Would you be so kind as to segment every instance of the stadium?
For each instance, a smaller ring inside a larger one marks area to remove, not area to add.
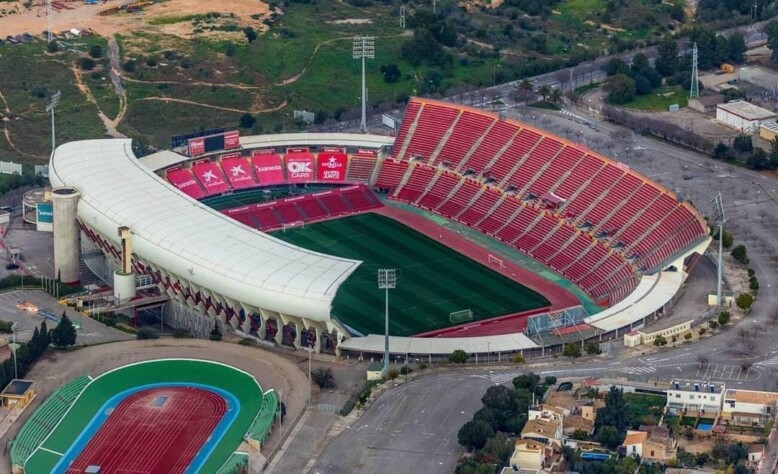
[[[246,465],[248,458],[246,452],[237,450],[244,441],[253,446],[264,445],[275,419],[279,401],[274,390],[263,391],[254,376],[235,368],[216,362],[188,359],[161,359],[122,366],[94,377],[83,375],[56,389],[29,418],[16,437],[10,451],[10,457],[15,470],[32,473],[119,472],[198,472],[231,473]]]
[[[711,241],[708,225],[691,203],[628,168],[581,145],[509,118],[458,104],[412,98],[395,136],[343,134],[288,134],[241,137],[232,131],[188,137],[181,146],[136,159],[129,140],[97,140],[67,143],[55,149],[48,172],[54,189],[55,268],[62,281],[77,281],[80,256],[101,256],[100,268],[118,299],[131,300],[154,294],[166,297],[175,309],[170,323],[205,335],[216,321],[238,333],[290,346],[362,356],[382,353],[385,292],[377,287],[377,270],[390,267],[397,271],[396,287],[388,291],[392,354],[438,357],[459,349],[472,353],[544,353],[570,341],[609,341],[662,316],[673,303],[695,263]]]

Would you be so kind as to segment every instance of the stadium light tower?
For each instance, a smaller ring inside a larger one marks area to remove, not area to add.
[[[353,59],[361,59],[362,67],[362,71],[361,94],[362,98],[361,109],[361,119],[360,130],[365,134],[367,130],[366,113],[366,97],[365,74],[365,59],[374,59],[374,36],[355,36],[353,39]]]
[[[722,306],[722,263],[724,232],[725,215],[720,191],[717,196],[712,201],[714,209],[714,220],[718,221],[719,229],[719,249],[717,275],[717,305]]]
[[[396,288],[396,269],[378,269],[378,289],[385,289],[385,330],[384,365],[382,375],[385,376],[388,374],[389,366],[389,290]]]
[[[51,43],[53,39],[52,32],[52,27],[53,29],[52,22],[53,24],[51,5],[51,1],[53,0],[48,0],[47,5],[47,28],[48,26],[47,35],[47,43]]]
[[[61,91],[57,91],[57,92],[53,94],[49,102],[46,107],[46,111],[51,113],[51,124],[52,154],[53,154],[56,146],[55,129],[55,108],[59,105],[61,97]]]

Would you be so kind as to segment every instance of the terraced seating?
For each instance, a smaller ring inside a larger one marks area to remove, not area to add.
[[[48,435],[64,416],[67,411],[91,380],[89,376],[82,376],[62,386],[53,392],[38,408],[27,421],[13,440],[10,454],[12,464],[22,466],[24,462],[43,442]]]
[[[261,407],[257,416],[248,431],[246,437],[264,444],[270,434],[271,428],[279,405],[279,401],[275,391],[272,389],[264,393]]]
[[[354,182],[360,182],[369,183],[376,165],[376,157],[366,157],[355,155],[350,157],[346,175],[347,181]]]

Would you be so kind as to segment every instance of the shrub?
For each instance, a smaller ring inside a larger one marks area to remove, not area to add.
[[[221,341],[223,337],[222,332],[218,323],[218,321],[214,321],[214,326],[209,335],[209,339],[212,341]]]
[[[707,331],[708,330],[704,327],[701,327],[698,332],[700,336],[704,335]]]
[[[58,44],[55,42],[57,41],[52,41],[47,44],[47,51],[50,53],[56,53],[58,50]]]
[[[571,358],[575,358],[580,357],[581,353],[580,347],[576,344],[565,344],[563,348],[563,355]]]
[[[175,328],[172,334],[173,338],[179,339],[184,338],[192,338],[191,334],[188,330],[181,328]]]
[[[710,329],[713,330],[717,329],[719,325],[719,323],[718,322],[714,320],[710,320],[708,323]]]
[[[247,129],[252,128],[256,121],[256,119],[254,116],[249,113],[246,113],[242,114],[239,120],[239,125],[241,128],[245,128]]]
[[[136,335],[136,340],[146,340],[157,339],[159,338],[159,334],[157,330],[151,327],[145,326],[147,327],[142,327],[137,330]]]
[[[748,277],[750,278],[755,277],[755,271],[753,269],[749,268],[747,269]]]
[[[237,47],[232,43],[227,43],[225,46],[225,55],[228,57],[233,57],[236,53],[237,51]]]
[[[158,64],[157,59],[153,57],[149,57],[146,61],[146,65],[149,67],[156,67]]]
[[[745,245],[738,245],[732,250],[731,254],[734,259],[740,263],[744,264],[748,264],[749,260],[747,256],[747,251]]]
[[[755,276],[751,276],[749,280],[749,286],[751,290],[755,292],[759,290],[759,284],[757,279]]]
[[[410,367],[406,365],[403,365],[400,370],[400,374],[402,375],[406,375],[414,371],[413,370],[411,367]]]
[[[318,367],[311,375],[312,381],[321,389],[334,389],[336,386],[335,378],[331,368]]]
[[[132,73],[136,71],[137,69],[137,61],[131,59],[126,61],[122,64],[122,68],[125,72]]]
[[[449,361],[453,363],[459,364],[463,364],[467,362],[469,356],[464,350],[458,349],[454,351],[449,355]]]
[[[556,384],[557,380],[558,379],[554,376],[546,376],[544,379],[544,384],[550,386]]]
[[[254,339],[246,337],[239,340],[238,344],[240,345],[247,346],[253,346],[256,344],[255,343]]]
[[[596,355],[601,354],[601,350],[599,346],[600,345],[595,342],[590,342],[586,344],[585,349],[586,353],[590,355]]]
[[[737,306],[741,309],[746,310],[750,308],[753,304],[754,298],[751,294],[747,293],[742,294],[738,295],[735,301]]]
[[[517,354],[512,357],[512,362],[518,364],[524,363],[525,362],[525,358],[521,354]]]
[[[418,370],[421,371],[422,371],[428,367],[428,364],[425,362],[419,362],[417,365]]]
[[[658,347],[663,346],[667,344],[667,342],[666,338],[660,335],[656,336],[653,342],[654,345]]]
[[[393,368],[388,371],[386,376],[387,380],[393,380],[397,379],[400,374],[399,370]]]
[[[95,44],[89,47],[89,54],[92,58],[97,59],[101,58],[103,55],[103,49],[99,44]]]
[[[730,312],[725,310],[720,313],[717,319],[718,319],[718,324],[721,326],[725,326],[729,322],[731,317]]]
[[[688,341],[692,339],[693,335],[691,333],[687,333],[684,335],[684,339]]]
[[[4,333],[9,334],[13,332],[12,327],[13,323],[8,321],[0,321],[0,333]]]
[[[340,412],[341,417],[349,414],[357,404],[364,405],[369,398],[373,387],[379,383],[378,381],[369,381],[358,391],[353,393],[346,402]]]
[[[78,61],[78,65],[81,70],[85,70],[86,71],[94,69],[94,68],[96,64],[94,60],[90,58],[86,57],[84,58],[80,58]]]

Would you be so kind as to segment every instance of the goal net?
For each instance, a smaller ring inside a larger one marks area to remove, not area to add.
[[[450,323],[455,324],[461,323],[473,320],[473,313],[471,309],[467,309],[465,310],[456,311],[450,313]]]
[[[491,264],[497,265],[499,269],[504,269],[505,267],[503,260],[489,253],[488,258],[488,262],[491,266]]]
[[[295,222],[294,222],[282,224],[282,231],[285,233],[287,230],[297,228],[304,228],[304,221],[297,221]]]

